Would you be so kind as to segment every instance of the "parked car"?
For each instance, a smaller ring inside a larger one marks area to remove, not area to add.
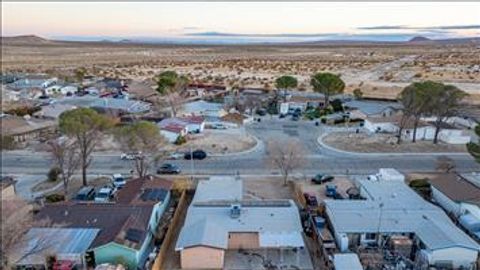
[[[94,200],[96,202],[107,202],[114,197],[117,190],[115,187],[116,186],[105,185],[107,186],[102,187],[97,193]]]
[[[307,192],[306,192],[303,194],[306,201],[307,206],[313,207],[317,207],[318,206],[318,202],[316,197],[315,194]]]
[[[113,174],[112,180],[115,187],[119,189],[123,188],[126,184],[126,179],[120,174]]]
[[[331,197],[332,198],[336,197],[337,191],[337,186],[332,184],[327,184],[326,187],[325,193],[327,197]]]
[[[280,114],[279,117],[281,119],[286,117],[286,115],[284,114]]]
[[[166,163],[162,165],[157,169],[157,174],[179,174],[181,171],[178,166],[168,163]]]
[[[260,116],[265,116],[267,114],[267,110],[262,108],[261,109],[257,109],[256,114]]]
[[[207,156],[206,152],[202,150],[196,150],[191,153],[189,152],[185,153],[184,158],[188,160],[195,159],[202,160],[206,158]]]
[[[334,176],[321,174],[316,174],[311,180],[312,183],[317,184],[322,184],[328,182],[330,182],[334,180]]]
[[[209,127],[212,129],[220,129],[224,130],[222,129],[227,129],[227,128],[224,124],[220,123],[214,123]]]
[[[84,187],[83,187],[78,191],[76,196],[76,200],[86,201],[93,200],[95,197],[95,191],[94,187],[90,186],[86,186]]]
[[[142,158],[142,152],[129,152],[127,153],[122,153],[120,157],[123,160],[133,160]]]
[[[172,160],[176,160],[180,159],[184,157],[184,153],[176,152],[172,152],[174,153],[170,153],[168,157],[166,158]]]

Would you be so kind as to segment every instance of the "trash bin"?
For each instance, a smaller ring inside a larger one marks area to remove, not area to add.
[[[356,131],[357,135],[359,133],[359,129],[357,127]]]
[[[319,122],[317,120],[315,123],[316,126],[319,126]]]

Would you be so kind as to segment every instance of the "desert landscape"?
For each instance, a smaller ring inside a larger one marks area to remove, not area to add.
[[[354,42],[329,42],[286,44],[233,45],[184,45],[142,44],[126,42],[70,42],[49,40],[36,36],[2,37],[2,72],[45,73],[62,78],[71,76],[74,69],[82,67],[91,75],[151,82],[155,75],[164,70],[174,70],[189,77],[191,82],[220,85],[230,88],[253,88],[274,89],[274,80],[280,75],[291,74],[299,79],[299,90],[310,91],[310,75],[316,72],[326,71],[339,74],[346,83],[346,93],[360,88],[366,97],[383,98],[393,98],[410,82],[424,80],[434,80],[455,85],[472,96],[467,101],[473,104],[480,104],[480,64],[477,57],[480,52],[479,42],[475,39],[444,41],[435,41],[415,38],[408,42],[394,43]]]

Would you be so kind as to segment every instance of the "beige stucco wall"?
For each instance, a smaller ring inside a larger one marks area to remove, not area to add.
[[[13,184],[7,187],[3,188],[1,192],[1,199],[4,200],[10,200],[17,199],[15,192],[15,189]]]
[[[233,233],[229,233],[228,248],[229,249],[258,249],[259,247],[259,237],[258,233],[254,232],[231,232]]]
[[[224,262],[224,250],[207,247],[199,246],[197,247],[187,248],[181,251],[181,269],[222,269]]]

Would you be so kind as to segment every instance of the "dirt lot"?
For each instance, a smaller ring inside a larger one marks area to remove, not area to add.
[[[330,134],[323,138],[324,143],[332,147],[342,150],[354,152],[371,153],[386,153],[390,152],[395,153],[418,153],[431,152],[435,153],[446,152],[466,152],[466,148],[465,145],[454,145],[442,143],[434,144],[430,141],[418,141],[415,143],[408,141],[404,141],[400,144],[396,144],[396,139],[392,135],[384,134],[372,134],[358,133],[360,134],[341,132],[336,132]]]
[[[326,188],[326,184],[320,184],[322,185],[314,184],[310,180],[306,181],[302,181],[297,183],[301,186],[302,192],[310,192],[315,194],[319,203],[326,199],[330,199],[325,194]],[[351,180],[345,177],[336,176],[334,180],[327,184],[333,184],[337,186],[337,192],[344,198],[348,198],[346,191],[350,188],[354,186]]]
[[[219,154],[234,153],[244,151],[250,149],[256,145],[256,141],[254,138],[247,134],[244,128],[230,128],[232,129],[220,130],[214,130],[206,129],[202,134],[189,135],[187,143],[179,147],[178,151],[189,151],[191,146],[193,150],[200,149],[212,154]]]
[[[293,195],[292,190],[290,185],[283,185],[283,180],[279,177],[244,177],[244,195],[245,199],[259,200],[268,199],[293,199]]]

